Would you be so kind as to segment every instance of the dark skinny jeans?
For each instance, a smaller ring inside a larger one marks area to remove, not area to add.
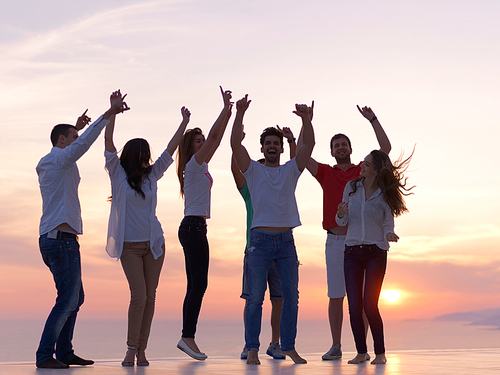
[[[203,217],[193,216],[186,216],[182,221],[179,228],[178,236],[184,252],[185,258],[185,264],[187,279],[187,290],[183,305],[183,324],[182,337],[191,338],[195,337],[196,328],[199,315],[204,294],[207,288],[208,282],[209,254],[209,247],[207,237],[207,228],[206,221]]]
[[[381,249],[375,245],[346,246],[344,256],[344,268],[346,289],[348,300],[351,327],[356,345],[357,352],[361,354],[367,353],[365,330],[362,313],[364,308],[370,327],[374,342],[374,348],[375,354],[385,354],[383,326],[382,319],[378,307],[378,303],[381,289],[385,274],[387,261],[387,251]]]

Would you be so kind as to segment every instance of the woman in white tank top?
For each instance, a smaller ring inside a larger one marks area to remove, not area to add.
[[[231,114],[231,91],[225,91],[220,87],[224,105],[223,109],[211,129],[206,140],[200,128],[189,129],[185,134],[179,147],[178,158],[178,175],[181,193],[185,201],[184,217],[179,228],[179,239],[184,251],[187,277],[187,290],[183,305],[183,326],[181,338],[177,347],[193,358],[199,360],[203,360],[207,358],[206,354],[201,352],[195,341],[195,332],[202,301],[208,282],[209,248],[206,234],[207,232],[206,219],[210,217],[210,192],[212,184],[212,178],[208,171],[208,164],[220,143]]]

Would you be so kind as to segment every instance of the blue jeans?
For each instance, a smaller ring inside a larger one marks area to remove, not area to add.
[[[207,227],[205,218],[195,216],[185,216],[179,227],[178,236],[184,252],[187,281],[187,290],[183,305],[183,322],[182,337],[191,338],[195,337],[198,319],[201,308],[203,297],[208,285],[209,253],[209,246],[207,238]]]
[[[56,302],[47,319],[36,355],[36,364],[40,363],[47,359],[52,358],[55,351],[57,359],[63,362],[70,362],[74,356],[72,341],[77,312],[84,301],[84,294],[81,277],[81,269],[79,245],[77,240],[67,238],[61,239],[48,239],[46,234],[39,237],[39,245],[43,261],[49,268],[52,273],[57,291]]]
[[[364,324],[362,314],[364,308],[370,327],[374,342],[374,348],[375,354],[381,354],[385,353],[383,324],[378,307],[378,302],[383,281],[385,275],[387,260],[387,251],[381,249],[374,245],[369,245],[347,246],[346,244],[344,258],[344,271],[350,318],[351,327],[356,345],[357,353],[362,354],[367,353],[367,349]]]
[[[262,306],[267,285],[267,276],[272,263],[275,263],[281,285],[281,289],[283,300],[283,306],[281,315],[280,328],[281,350],[288,351],[295,349],[295,340],[297,332],[298,300],[299,295],[298,288],[298,260],[295,246],[292,231],[275,232],[251,229],[249,245],[246,251],[248,265],[249,293],[245,310],[245,337],[247,349],[258,351],[260,346],[259,337],[261,329]]]

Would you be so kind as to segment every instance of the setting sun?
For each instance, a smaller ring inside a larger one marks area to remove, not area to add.
[[[386,290],[381,293],[382,297],[388,301],[390,303],[395,303],[399,299],[402,294],[401,292],[394,290]]]

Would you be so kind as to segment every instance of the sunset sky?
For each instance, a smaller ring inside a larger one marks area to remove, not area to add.
[[[247,93],[252,102],[245,118],[246,146],[252,158],[260,158],[259,134],[268,125],[290,126],[298,137],[301,121],[292,112],[295,103],[315,103],[315,160],[332,164],[328,143],[333,133],[347,133],[353,144],[352,161],[357,163],[378,146],[369,122],[358,113],[356,104],[371,106],[391,140],[393,160],[416,149],[407,175],[416,193],[406,199],[410,213],[396,219],[396,232],[402,239],[391,247],[384,289],[400,290],[402,296],[395,304],[380,301],[384,318],[425,319],[448,313],[500,307],[500,177],[498,164],[500,77],[500,1],[494,0],[425,2],[400,0],[309,1],[205,1],[63,0],[39,1],[20,0],[3,3],[0,15],[0,206],[0,318],[44,319],[53,305],[55,290],[50,272],[42,262],[38,247],[38,227],[41,214],[41,201],[35,166],[51,148],[49,133],[56,123],[73,123],[86,109],[94,121],[109,107],[109,93],[119,88],[126,94],[131,111],[118,116],[114,139],[118,148],[134,136],[148,139],[155,157],[161,154],[181,120],[180,108],[185,105],[192,111],[190,127],[198,126],[207,132],[223,106],[218,86],[231,90],[235,101]],[[129,295],[128,286],[120,264],[104,253],[111,187],[104,166],[103,135],[78,162],[84,234],[80,238],[86,301],[79,316],[90,319],[126,318]],[[242,316],[241,281],[245,223],[244,203],[235,187],[230,170],[229,129],[209,166],[214,182],[212,193],[212,217],[208,222],[211,259],[208,288],[201,314],[201,319],[237,319]],[[302,225],[294,231],[300,262],[300,318],[325,319],[327,303],[321,187],[305,170],[296,189]],[[176,233],[184,211],[174,164],[159,183],[157,215],[165,233],[167,251],[157,296],[157,318],[179,319],[186,285],[183,254]],[[281,161],[289,160],[287,148]]]

